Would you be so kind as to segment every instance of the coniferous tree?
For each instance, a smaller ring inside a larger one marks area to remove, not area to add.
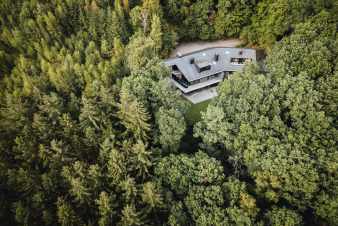
[[[136,139],[141,139],[146,140],[148,137],[147,133],[150,129],[150,125],[148,124],[149,118],[149,116],[142,104],[140,103],[136,100],[131,97],[126,90],[122,90],[120,95],[121,99],[121,103],[119,105],[119,109],[118,116],[121,120],[121,123],[125,126],[128,131],[132,132]]]
[[[239,1],[141,0],[56,0],[13,1],[1,0],[0,6],[0,225],[220,225],[337,225],[337,219],[337,65],[337,6],[335,0],[298,1],[284,0]],[[251,44],[266,47],[269,51],[263,72],[249,65],[243,73],[235,73],[218,88],[219,96],[211,103],[194,129],[201,152],[187,144],[186,113],[189,105],[169,83],[170,73],[162,62],[169,54],[177,41],[199,39],[205,40],[240,36]]]
[[[156,15],[154,15],[152,19],[151,28],[150,34],[149,34],[151,39],[154,41],[154,47],[157,51],[159,54],[159,52],[162,48],[162,36],[163,36],[161,27],[161,23],[160,18]]]

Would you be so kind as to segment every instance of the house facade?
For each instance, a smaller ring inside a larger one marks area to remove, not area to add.
[[[217,47],[215,48],[210,48],[195,52],[183,55],[178,54],[176,58],[165,60],[165,65],[169,67],[171,71],[171,82],[179,89],[180,89],[184,97],[185,97],[193,103],[198,103],[212,98],[217,96],[216,86],[222,81],[230,76],[234,72],[243,70],[245,63],[248,62],[256,61],[256,49],[240,48],[235,48]]]

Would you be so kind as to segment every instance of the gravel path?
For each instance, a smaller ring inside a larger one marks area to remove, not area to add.
[[[185,54],[203,49],[207,48],[216,47],[235,47],[241,44],[242,43],[241,40],[237,39],[225,39],[227,40],[207,41],[200,41],[183,43],[179,44],[173,51],[170,56],[171,57],[175,57],[178,52],[182,53],[180,54]]]

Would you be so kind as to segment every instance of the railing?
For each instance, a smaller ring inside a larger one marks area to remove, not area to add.
[[[209,76],[209,77],[202,78],[197,80],[195,80],[191,82],[190,81],[190,85],[193,85],[205,82],[211,80],[217,80],[222,79],[224,78],[224,74],[223,72],[218,74],[217,74]]]
[[[173,79],[181,85],[186,88],[188,88],[189,84],[183,80],[181,80],[177,78],[174,76],[172,76],[172,80]]]

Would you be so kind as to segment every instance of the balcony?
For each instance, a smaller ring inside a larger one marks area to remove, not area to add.
[[[188,88],[189,84],[188,82],[183,79],[183,76],[181,72],[177,70],[173,70],[172,73],[172,80],[179,84],[185,88]]]
[[[190,92],[204,88],[220,82],[223,81],[224,75],[224,73],[220,73],[215,75],[214,75],[204,78],[191,82],[192,84],[186,86],[186,84],[183,85],[179,82],[174,79],[171,81],[184,93],[190,93]]]

